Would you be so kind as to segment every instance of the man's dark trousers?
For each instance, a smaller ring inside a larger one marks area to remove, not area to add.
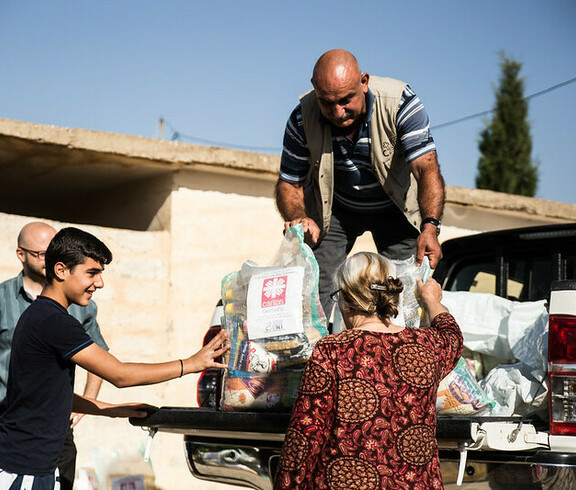
[[[391,259],[403,260],[408,258],[416,253],[416,240],[419,234],[395,205],[391,204],[386,210],[378,213],[350,211],[335,205],[333,209],[329,230],[317,246],[313,250],[320,269],[319,294],[322,305],[328,319],[332,311],[333,303],[329,296],[333,289],[333,275],[338,266],[344,261],[352,249],[357,238],[367,231],[371,231],[378,252]]]

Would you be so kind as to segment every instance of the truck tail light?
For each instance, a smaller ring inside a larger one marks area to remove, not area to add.
[[[549,333],[548,350],[550,398],[549,408],[550,412],[550,434],[557,435],[576,435],[576,302],[573,298],[576,294],[576,281],[559,281],[553,284],[550,305]]]
[[[202,372],[199,378],[197,388],[197,402],[199,407],[217,408],[219,404],[219,399],[220,373],[216,370],[210,370],[210,369]]]
[[[220,400],[221,380],[222,373],[220,369],[207,369],[202,372],[199,378],[197,386],[197,402],[199,407],[203,407],[218,408]],[[210,327],[203,339],[203,345],[205,345],[217,335],[222,328],[220,319],[223,313],[221,300],[216,307],[213,316]],[[221,356],[215,360],[221,363]]]

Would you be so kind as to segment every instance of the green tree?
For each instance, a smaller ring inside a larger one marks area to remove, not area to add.
[[[476,177],[476,187],[480,189],[486,189],[508,193],[529,196],[534,196],[538,182],[538,169],[539,163],[531,159],[532,143],[530,131],[530,125],[527,119],[528,113],[528,104],[524,97],[524,79],[519,77],[522,65],[501,53],[501,76],[499,82],[499,87],[495,90],[496,102],[491,121],[487,121],[486,128],[480,133],[479,148],[481,154],[478,164],[478,173]]]

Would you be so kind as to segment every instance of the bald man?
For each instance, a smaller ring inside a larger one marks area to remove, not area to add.
[[[379,253],[393,259],[405,259],[415,254],[418,265],[426,255],[434,269],[442,255],[438,237],[444,205],[444,183],[437,160],[436,147],[430,132],[429,119],[424,107],[410,86],[403,82],[389,78],[373,77],[362,71],[355,57],[346,50],[336,49],[324,53],[315,64],[312,79],[313,90],[303,95],[286,125],[279,177],[276,186],[276,203],[287,230],[291,225],[302,224],[308,243],[312,246],[320,268],[319,294],[321,302],[328,317],[333,308],[330,299],[333,273],[351,250],[357,237],[367,231],[371,232]]]
[[[52,226],[41,222],[31,222],[24,226],[18,236],[16,254],[22,265],[22,271],[18,276],[0,284],[0,413],[5,411],[6,393],[11,345],[15,327],[20,316],[24,311],[41,292],[45,284],[45,252],[56,231]],[[62,490],[72,489],[75,472],[76,451],[72,429],[84,415],[72,413],[71,423],[60,459],[59,466]],[[96,344],[108,351],[108,347],[102,336],[96,319],[97,309],[95,303],[91,300],[87,307],[71,305],[68,312],[79,321]],[[102,383],[101,378],[87,372],[87,379],[83,394],[87,397],[96,399]]]

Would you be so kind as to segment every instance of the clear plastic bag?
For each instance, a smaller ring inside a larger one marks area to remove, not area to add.
[[[419,278],[425,283],[431,275],[431,269],[429,263],[428,257],[425,256],[420,266],[416,266],[415,261],[415,256],[412,256],[407,259],[399,260],[390,260],[392,267],[390,271],[391,275],[400,279],[404,287],[400,295],[399,312],[398,316],[391,321],[395,324],[412,328],[429,325],[429,320],[418,299],[416,282]]]
[[[317,340],[327,334],[327,322],[318,297],[318,266],[311,249],[304,242],[304,235],[301,225],[288,229],[271,266],[260,267],[252,261],[245,262],[240,270],[227,275],[222,282],[223,315],[222,324],[229,334],[231,348],[223,357],[229,368],[224,375],[221,402],[221,409],[226,410],[290,409],[295,398],[301,374]]]

